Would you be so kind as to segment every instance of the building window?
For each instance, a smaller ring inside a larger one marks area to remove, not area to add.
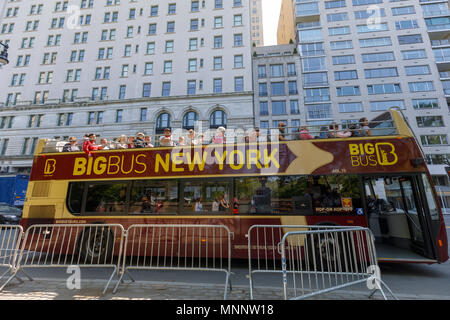
[[[244,81],[243,77],[235,77],[234,82],[235,92],[243,92],[244,90]]]
[[[120,100],[125,99],[126,93],[126,85],[121,85],[119,89],[119,95],[118,99]]]
[[[163,82],[162,87],[162,96],[170,96],[171,82]]]
[[[147,120],[147,108],[141,108],[140,115],[140,121],[142,122]]]
[[[272,101],[272,115],[283,115],[287,114],[286,109],[286,101]]]
[[[196,80],[188,80],[187,85],[187,93],[188,95],[192,95],[196,93]]]
[[[447,135],[422,135],[421,138],[422,145],[426,146],[439,145],[448,145],[448,140]]]
[[[266,73],[266,66],[264,65],[259,65],[258,68],[258,78],[266,78],[267,74]]]
[[[183,118],[183,129],[187,130],[194,129],[195,123],[197,120],[198,122],[198,115],[196,112],[192,111],[186,113]]]
[[[423,127],[445,127],[442,116],[419,116],[421,117],[416,117],[418,127],[422,128]]]
[[[262,102],[260,102],[260,114],[261,116],[265,116],[269,115],[268,106],[268,102],[266,101]]]
[[[151,83],[144,83],[143,86],[143,91],[142,96],[145,97],[150,97],[151,93]]]
[[[171,118],[170,114],[166,113],[162,113],[157,117],[156,126],[156,134],[160,134],[164,133],[164,129],[166,128],[170,128],[171,130]]]
[[[116,110],[116,123],[122,123],[123,117],[123,110],[119,109],[121,110]]]
[[[212,129],[216,129],[221,126],[226,128],[227,126],[227,117],[224,111],[220,110],[217,110],[213,112],[210,117],[210,128]]]
[[[213,82],[213,92],[216,93],[222,93],[222,79],[214,79]]]

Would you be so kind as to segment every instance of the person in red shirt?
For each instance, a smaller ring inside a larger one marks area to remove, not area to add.
[[[88,135],[89,139],[84,142],[83,147],[84,152],[90,156],[92,153],[92,151],[96,151],[101,150],[104,148],[100,146],[97,146],[95,143],[96,139],[96,135],[94,134],[90,134]]]

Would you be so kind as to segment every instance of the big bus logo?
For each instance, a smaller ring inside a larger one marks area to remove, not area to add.
[[[350,144],[349,146],[351,161],[353,167],[359,167],[376,166],[380,165],[385,166],[390,166],[396,164],[398,161],[398,157],[395,151],[395,147],[392,143],[382,142],[380,143],[372,143]]]
[[[54,173],[56,169],[56,160],[52,159],[48,159],[45,164],[44,173],[46,175],[50,175]]]

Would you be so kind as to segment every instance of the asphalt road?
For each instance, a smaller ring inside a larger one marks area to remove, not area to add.
[[[425,265],[423,264],[380,264],[382,279],[387,283],[394,293],[401,295],[423,295],[427,297],[450,299],[450,260],[442,264]],[[191,272],[169,271],[132,271],[131,273],[135,280],[146,281],[155,281],[164,282],[222,284],[226,281],[224,273],[214,272]],[[234,260],[232,264],[232,273],[231,281],[234,286],[248,286],[249,282],[247,277],[248,271],[248,266],[246,261],[238,261]],[[63,281],[69,277],[64,268],[56,269],[57,268],[45,269],[26,270],[32,276],[38,278],[60,279]],[[263,286],[278,287],[282,288],[282,280],[280,274],[263,274],[261,275],[256,275],[254,279],[256,286]],[[83,280],[92,279],[102,279],[107,280],[111,274],[111,270],[86,268],[81,270],[81,276]],[[450,215],[445,216],[446,221],[447,235],[450,245]]]

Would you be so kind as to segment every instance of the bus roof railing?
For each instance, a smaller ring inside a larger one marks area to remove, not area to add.
[[[306,128],[313,139],[336,138],[341,138],[330,135],[333,133],[340,132],[351,132],[353,137],[358,137],[361,129],[357,127],[357,123],[350,123],[346,122],[340,123],[329,120],[314,125],[295,127],[284,126],[284,132],[280,132],[280,128],[251,128],[244,131],[243,129],[228,129],[225,133],[225,140],[227,144],[232,144],[261,141],[267,141],[276,142],[281,140],[280,136],[289,141],[296,140],[306,140],[300,131],[300,129]],[[370,136],[390,136],[399,134],[392,117],[386,116],[390,112],[386,112],[369,123],[370,132]],[[55,139],[46,139],[42,149],[42,153],[53,153],[62,152],[64,146],[70,141]],[[198,140],[196,144],[208,145],[214,143],[213,139],[217,133],[217,129],[211,129],[205,132],[195,132],[195,139]],[[100,145],[102,139],[107,139],[107,145],[109,149],[124,149],[119,146],[120,136],[116,137],[105,137],[97,134],[96,144]],[[191,145],[187,129],[175,129],[172,133],[172,139],[175,143],[175,146],[179,145],[180,137],[183,137],[187,145]],[[145,137],[150,137],[150,143],[155,147],[160,147],[159,139],[165,134],[146,134],[143,132]],[[133,143],[131,139],[135,139],[136,135],[120,135],[126,137],[126,141],[121,142],[124,144],[129,144]],[[84,137],[76,137],[80,150],[84,141]],[[257,140],[251,139],[258,129],[260,133]],[[330,130],[330,125],[338,126],[343,129],[334,130]]]

